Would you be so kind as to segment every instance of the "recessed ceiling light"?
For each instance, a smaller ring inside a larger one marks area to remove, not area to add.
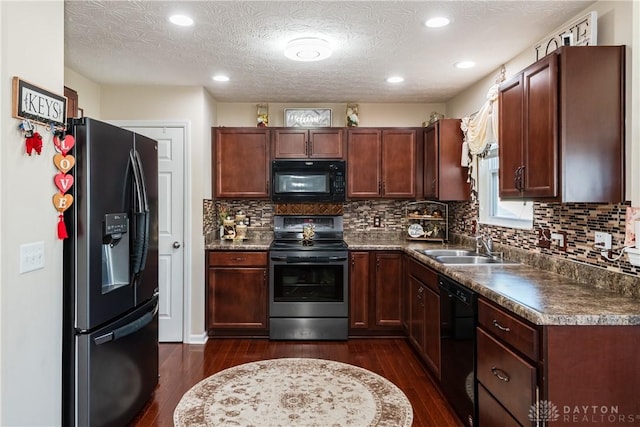
[[[389,83],[400,83],[404,81],[404,78],[399,76],[392,76],[390,77],[389,77],[385,80]]]
[[[212,77],[213,80],[219,82],[227,82],[231,79],[228,76],[224,75],[216,75]]]
[[[306,62],[323,60],[329,57],[332,52],[330,45],[326,40],[318,38],[310,38],[300,38],[292,40],[288,43],[285,49],[284,54],[287,58],[298,61],[304,61]]]
[[[430,28],[440,28],[446,26],[450,23],[450,19],[449,19],[445,17],[433,17],[435,18],[431,18],[425,22],[425,25]]]
[[[475,66],[475,62],[474,61],[466,60],[462,60],[464,61],[460,61],[454,64],[456,68],[462,69],[466,69],[471,68]]]
[[[194,23],[193,19],[185,15],[175,14],[177,15],[174,15],[170,16],[169,20],[174,24],[180,26],[190,26]]]

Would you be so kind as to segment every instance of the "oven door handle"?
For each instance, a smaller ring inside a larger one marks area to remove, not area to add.
[[[339,261],[346,261],[348,257],[332,256],[317,257],[311,256],[312,257],[302,256],[286,256],[288,257],[281,256],[283,257],[271,257],[272,260],[280,261],[284,261],[289,264],[302,263],[318,263],[316,264],[325,263],[329,263]]]

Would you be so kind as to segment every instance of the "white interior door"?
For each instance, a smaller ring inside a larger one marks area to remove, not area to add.
[[[183,336],[184,249],[184,210],[185,204],[184,193],[184,165],[185,127],[121,126],[158,141],[158,163],[159,176],[158,185],[159,201],[159,341],[164,342],[183,342]]]

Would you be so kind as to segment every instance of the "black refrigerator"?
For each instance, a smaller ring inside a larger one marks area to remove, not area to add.
[[[75,145],[70,152],[75,158],[75,166],[69,172],[75,180],[70,192],[75,200],[65,214],[65,221],[69,238],[64,240],[63,309],[62,425],[89,427],[124,426],[142,409],[153,393],[158,381],[158,178],[157,142],[141,135],[97,120],[84,118],[69,120],[67,132],[75,137]]]

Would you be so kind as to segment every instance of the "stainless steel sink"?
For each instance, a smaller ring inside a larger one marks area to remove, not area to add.
[[[493,258],[488,256],[478,255],[473,256],[439,256],[431,257],[435,260],[444,264],[500,264],[504,263],[502,260]]]
[[[432,250],[426,249],[428,250],[422,250],[422,253],[430,257],[451,256],[459,257],[460,256],[475,256],[480,255],[472,250],[452,249],[430,249]]]
[[[500,257],[481,254],[471,250],[457,249],[427,249],[419,251],[434,260],[443,264],[452,265],[476,265],[480,264],[484,265],[499,264],[515,264],[515,262],[505,260]]]

